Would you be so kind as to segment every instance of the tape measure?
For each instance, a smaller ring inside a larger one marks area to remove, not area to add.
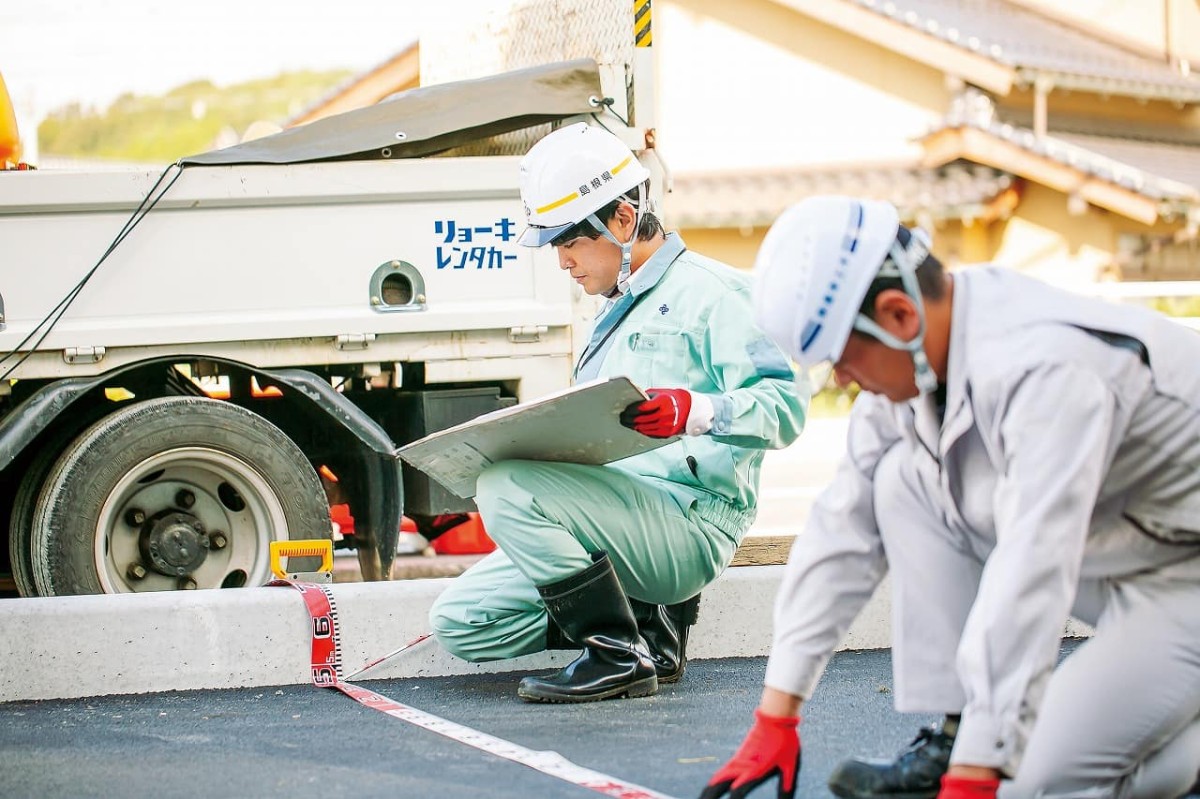
[[[523,765],[545,774],[617,799],[673,799],[667,795],[582,767],[553,751],[536,751],[400,703],[380,694],[347,682],[343,679],[337,612],[331,589],[326,585],[279,579],[269,582],[268,586],[288,586],[300,592],[311,620],[311,678],[314,686],[335,689],[365,706],[488,753]],[[354,674],[359,674],[390,656],[374,660]],[[399,652],[419,642],[423,637],[401,647]]]
[[[333,557],[333,542],[327,539],[271,541],[269,546],[271,571],[277,578],[304,583],[332,583]],[[286,557],[290,559],[296,557],[321,557],[321,563],[318,571],[308,572],[288,572],[284,570],[281,559]]]

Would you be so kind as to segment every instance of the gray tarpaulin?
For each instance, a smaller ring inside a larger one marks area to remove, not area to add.
[[[504,73],[481,79],[455,82],[410,90],[365,108],[335,115],[267,137],[182,159],[184,165],[281,164],[337,160],[361,160],[426,156],[479,139],[596,110],[589,99],[602,97],[597,63],[589,58]]]

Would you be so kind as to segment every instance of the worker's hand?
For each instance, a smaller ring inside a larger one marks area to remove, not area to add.
[[[947,773],[942,778],[938,799],[996,799],[1000,780],[995,778],[986,778],[982,779],[956,776]]]
[[[800,717],[780,717],[768,715],[756,708],[754,724],[734,756],[714,775],[701,794],[700,799],[717,799],[727,794],[732,799],[742,799],[760,785],[773,777],[779,777],[778,799],[790,799],[795,796],[796,780],[801,766],[801,746],[798,731]]]
[[[649,399],[631,404],[624,409],[620,416],[621,424],[649,437],[666,438],[684,433],[692,410],[692,393],[685,389],[652,389],[646,391]]]

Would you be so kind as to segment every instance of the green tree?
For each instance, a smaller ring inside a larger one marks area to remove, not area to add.
[[[213,148],[221,131],[229,129],[241,135],[252,122],[260,120],[281,124],[323,96],[352,75],[346,70],[319,72],[307,71],[282,74],[273,78],[250,81],[223,88],[206,81],[188,82],[157,98],[124,93],[102,112],[71,104],[52,111],[38,128],[39,148],[44,155],[166,163]]]

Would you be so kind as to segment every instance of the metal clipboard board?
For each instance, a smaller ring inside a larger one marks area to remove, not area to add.
[[[605,464],[657,448],[675,441],[678,437],[662,439],[649,438],[620,425],[619,413],[630,404],[647,398],[644,392],[625,377],[616,377],[577,385],[536,400],[485,414],[465,423],[432,434],[400,448],[397,453],[405,463],[424,472],[458,497],[474,497],[477,477],[487,466],[498,461],[518,459],[593,464]]]

